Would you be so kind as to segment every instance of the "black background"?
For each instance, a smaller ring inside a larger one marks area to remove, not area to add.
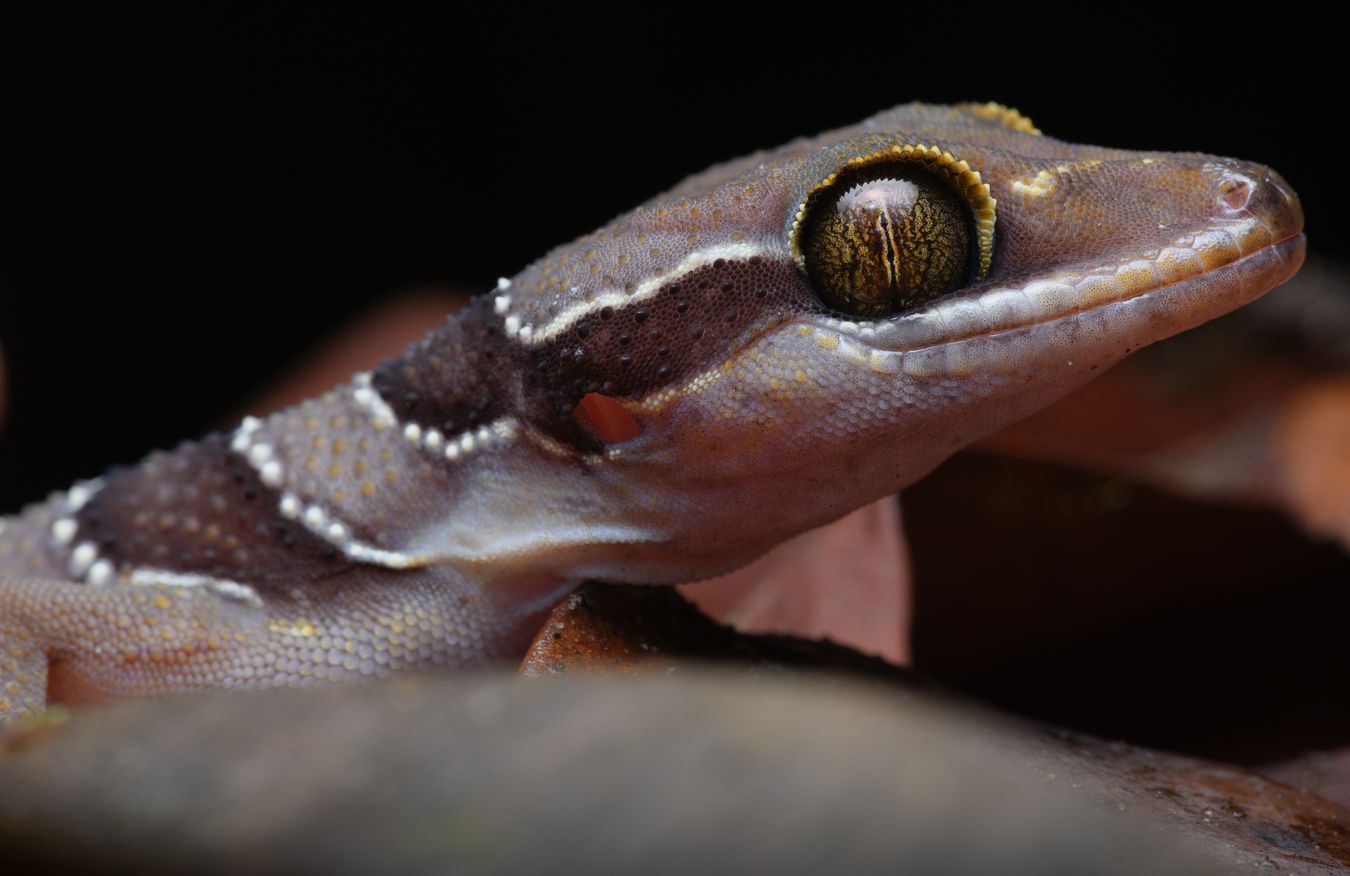
[[[262,11],[83,10],[52,5],[5,12],[4,148],[0,339],[7,361],[9,410],[0,437],[0,508],[12,509],[70,481],[220,425],[327,333],[394,291],[427,284],[482,290],[556,244],[583,233],[709,163],[852,121],[904,101],[998,100],[1018,108],[1059,138],[1127,147],[1207,151],[1265,161],[1283,172],[1304,198],[1314,252],[1344,235],[1339,147],[1326,120],[1340,112],[1342,82],[1321,72],[1337,60],[1315,36],[1318,23],[1249,22],[1217,11],[1191,21],[1156,12],[1144,19],[1106,6],[1081,18],[1060,7],[1014,9],[1001,21],[950,8],[883,21],[854,9],[815,9],[809,22],[780,9],[732,21],[724,9],[666,11],[580,20],[572,10],[544,15],[511,9],[469,21],[456,10],[400,16],[288,6]]]

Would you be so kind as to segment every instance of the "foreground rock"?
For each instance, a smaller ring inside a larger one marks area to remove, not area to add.
[[[380,873],[691,872],[1039,874],[1236,873],[1265,867],[1283,873],[1339,873],[1350,865],[1350,810],[1245,770],[1014,721],[946,695],[906,671],[825,643],[736,634],[704,618],[668,589],[588,586],[553,613],[521,670],[530,680],[494,674],[402,679],[380,685],[137,703],[87,709],[0,742],[0,856],[6,872],[159,873]]]
[[[686,672],[678,679],[593,679],[541,684],[494,676],[404,681],[376,686],[117,705],[75,715],[63,726],[14,740],[0,758],[0,842],[7,872],[158,873],[388,873],[674,872],[1105,874],[1209,872],[1159,840],[1156,826],[1083,804],[1064,765],[1046,782],[1043,755],[990,721],[970,719],[924,698],[835,685],[748,681]],[[1210,860],[1238,864],[1237,855],[1210,845]]]

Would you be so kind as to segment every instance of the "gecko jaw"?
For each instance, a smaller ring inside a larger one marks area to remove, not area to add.
[[[954,332],[917,343],[912,337],[900,343],[882,327],[846,335],[825,326],[811,325],[820,345],[875,372],[921,377],[944,375],[962,377],[981,371],[1010,372],[1043,358],[1081,367],[1109,364],[1128,353],[1222,315],[1252,301],[1294,275],[1303,262],[1306,240],[1301,232],[1194,275],[1133,290],[1130,294],[1087,302],[1070,300],[1056,313],[1043,318],[994,325],[982,332]],[[1046,281],[1034,281],[1019,292]]]
[[[916,311],[890,320],[878,321],[860,334],[870,345],[891,352],[907,352],[1041,325],[1160,292],[1169,287],[1207,286],[1225,277],[1242,275],[1254,262],[1275,256],[1269,270],[1274,278],[1265,286],[1267,290],[1288,277],[1277,269],[1286,255],[1303,248],[1299,231],[1279,239],[1254,218],[1209,227],[1199,232],[1178,237],[1172,244],[1127,257],[1105,267],[1090,270],[1062,269],[1017,285],[991,283],[932,303]],[[1250,299],[1242,296],[1228,310]]]

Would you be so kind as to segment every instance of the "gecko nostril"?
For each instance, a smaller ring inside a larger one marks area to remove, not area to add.
[[[1245,209],[1250,199],[1254,185],[1251,180],[1244,176],[1234,175],[1226,177],[1219,185],[1219,200],[1228,210],[1235,211]]]
[[[1241,163],[1238,167],[1226,168],[1218,187],[1217,207],[1221,214],[1231,215],[1238,212],[1261,221],[1278,241],[1300,233],[1303,227],[1303,213],[1297,196],[1280,175],[1267,166],[1253,163]]]

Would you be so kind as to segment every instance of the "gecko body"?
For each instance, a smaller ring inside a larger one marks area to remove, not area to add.
[[[783,540],[911,483],[961,446],[1054,400],[1136,349],[1241,306],[1292,275],[1303,260],[1302,214],[1290,187],[1268,167],[1209,155],[1135,152],[1065,143],[1040,134],[1023,115],[989,103],[948,107],[908,104],[847,127],[714,167],[523,269],[397,357],[316,398],[75,486],[0,522],[0,724],[61,701],[342,681],[434,666],[472,666],[519,655],[545,610],[584,579],[659,584],[702,579],[740,566]]]

